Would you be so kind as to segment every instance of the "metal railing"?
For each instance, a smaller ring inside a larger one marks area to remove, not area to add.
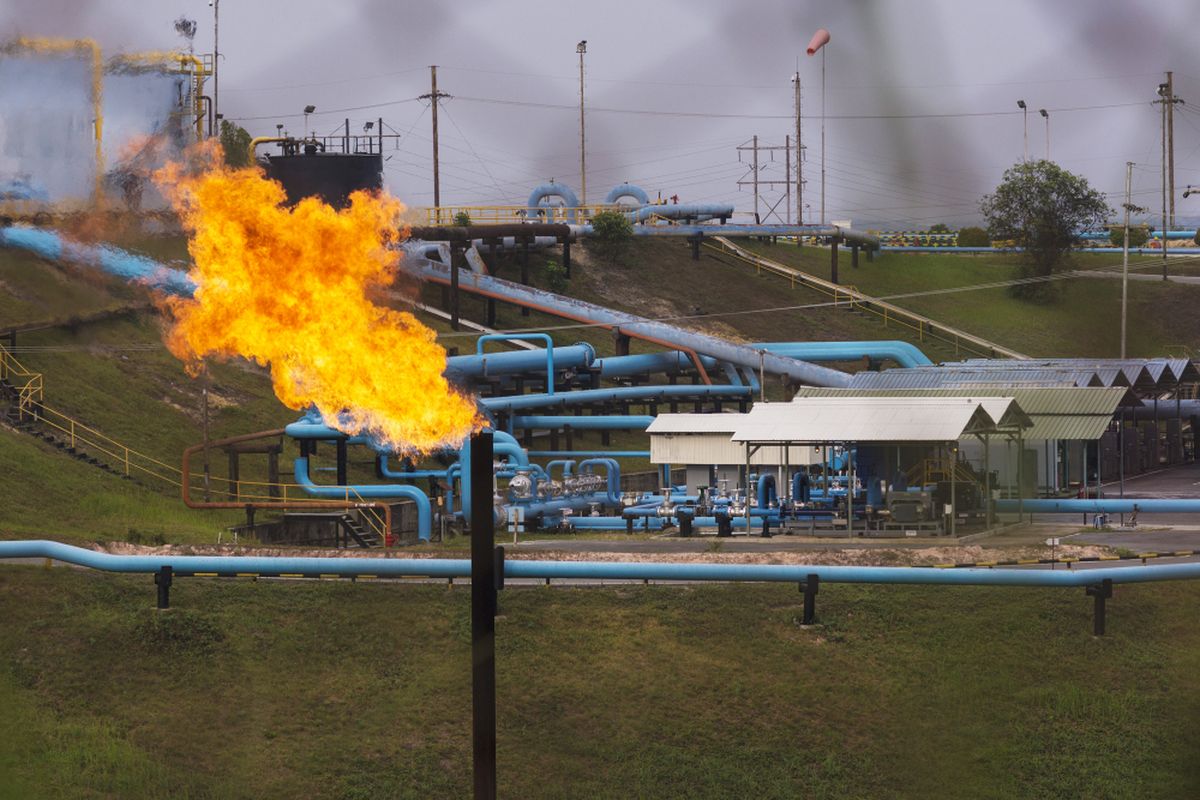
[[[853,287],[837,284],[757,255],[734,244],[724,237],[714,236],[703,241],[703,246],[755,267],[757,273],[764,271],[789,279],[793,289],[798,285],[831,296],[836,307],[846,303],[851,309],[872,313],[880,318],[885,326],[897,325],[915,332],[919,341],[923,342],[927,339],[942,342],[953,347],[956,356],[966,353],[988,358],[1003,357],[1026,360],[1030,357],[982,338],[865,294]]]

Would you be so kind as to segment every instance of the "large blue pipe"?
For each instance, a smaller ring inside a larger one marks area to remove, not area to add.
[[[846,373],[772,354],[713,336],[682,328],[493,277],[474,273],[462,273],[459,284],[462,291],[491,297],[554,315],[601,325],[637,337],[650,339],[665,346],[692,351],[756,371],[762,368],[767,374],[784,376],[795,384],[838,387],[849,387],[851,376]],[[409,257],[404,262],[405,269],[419,277],[442,284],[450,283],[450,271],[447,266],[423,258]]]
[[[553,377],[556,369],[576,369],[590,367],[595,359],[595,349],[585,342],[574,345],[524,351],[508,351],[477,355],[452,356],[447,359],[446,375],[454,374],[471,378],[481,378],[490,376],[542,371]]]
[[[668,385],[664,386],[642,386],[579,390],[553,395],[537,394],[502,397],[480,398],[479,404],[491,413],[537,408],[560,407],[589,403],[618,401],[623,400],[638,402],[665,402],[672,398],[704,397],[709,398],[730,398],[751,397],[750,387],[721,385]]]
[[[712,219],[726,220],[734,214],[734,207],[730,204],[657,204],[646,205],[626,214],[635,223],[645,222],[658,218],[673,220],[691,220],[702,221]]]
[[[184,271],[170,268],[154,260],[107,245],[88,245],[64,239],[59,233],[42,229],[22,227],[0,228],[0,246],[20,248],[52,261],[64,261],[101,269],[115,276],[174,294],[190,296],[196,287]]]
[[[621,199],[626,197],[634,199],[639,205],[644,206],[649,205],[651,201],[646,191],[640,187],[626,182],[613,188],[606,196],[604,202],[606,204],[616,204]]]
[[[866,357],[878,360],[890,359],[905,368],[932,365],[932,361],[918,348],[910,343],[898,340],[873,341],[801,342],[766,342],[753,345],[766,351],[811,362],[856,360]]]
[[[1200,499],[1133,498],[1132,497],[1091,499],[1079,498],[1059,499],[1039,498],[998,500],[995,509],[1000,513],[1018,513],[1018,508],[1026,513],[1131,513],[1136,509],[1140,513],[1200,513]]]
[[[535,415],[531,416],[515,416],[512,420],[514,428],[557,430],[568,426],[575,430],[645,430],[654,420],[654,416],[644,415],[614,415],[592,416],[556,415]]]
[[[387,485],[363,485],[343,487],[333,486],[318,486],[312,482],[309,476],[309,466],[307,457],[297,457],[294,463],[294,475],[296,480],[309,495],[321,498],[342,500],[352,498],[350,492],[364,499],[403,498],[413,500],[418,510],[418,536],[421,541],[429,541],[431,537],[432,523],[432,511],[428,496],[416,486],[395,484]]]
[[[535,221],[544,209],[540,208],[540,201],[549,197],[560,197],[567,208],[567,218],[572,222],[576,221],[576,210],[580,205],[579,199],[570,187],[552,181],[540,185],[534,188],[527,203],[527,218]]]
[[[1200,579],[1200,562],[1143,565],[1126,567],[1070,570],[999,568],[934,569],[907,567],[674,563],[670,562],[610,562],[511,560],[504,561],[504,575],[511,578],[547,579],[760,582],[801,583],[814,573],[822,582],[835,583],[1084,587],[1110,580],[1115,584]],[[167,566],[178,573],[215,573],[219,575],[309,575],[458,578],[470,576],[471,566],[468,559],[205,556],[156,555],[115,555],[44,540],[0,542],[0,559],[52,559],[79,566],[111,572],[152,574]]]

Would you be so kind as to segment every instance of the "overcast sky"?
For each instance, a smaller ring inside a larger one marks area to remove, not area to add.
[[[853,220],[856,226],[924,227],[935,222],[965,224],[978,219],[978,200],[1023,153],[1023,119],[1015,101],[1027,100],[1030,157],[1046,155],[1046,124],[1036,109],[1049,108],[1050,156],[1120,202],[1126,160],[1135,162],[1135,203],[1159,209],[1160,107],[1152,104],[1165,70],[1174,69],[1176,94],[1188,101],[1175,115],[1177,214],[1200,218],[1200,194],[1182,200],[1183,186],[1200,181],[1200,6],[1195,0],[961,1],[775,2],[504,2],[407,3],[390,0],[225,0],[221,4],[220,110],[255,134],[273,134],[278,121],[294,134],[303,132],[302,106],[316,105],[310,128],[332,133],[348,115],[353,131],[377,116],[405,136],[385,163],[389,189],[413,206],[432,203],[429,110],[416,96],[429,90],[429,64],[438,64],[439,88],[451,95],[440,118],[443,204],[520,203],[537,182],[553,177],[579,190],[578,40],[587,39],[588,200],[597,201],[621,180],[686,201],[731,201],[743,212],[754,209],[753,193],[736,182],[750,177],[735,148],[757,134],[764,143],[779,144],[794,130],[791,76],[799,65],[803,95],[807,216],[820,217],[821,57],[805,57],[803,48],[817,27],[832,31],[826,65],[826,218]],[[196,51],[212,51],[212,11],[206,0],[5,0],[0,7],[0,35],[94,37],[110,53],[180,46],[172,21],[184,14],[200,22]],[[783,180],[783,164],[764,164],[761,177]]]

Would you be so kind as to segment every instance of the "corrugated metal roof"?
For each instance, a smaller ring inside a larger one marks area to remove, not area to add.
[[[646,432],[652,434],[678,433],[682,434],[721,433],[731,434],[737,427],[744,415],[737,413],[666,413],[658,415],[652,423],[647,427]]]
[[[1124,387],[1033,387],[977,385],[969,388],[976,396],[991,395],[1013,398],[1034,424],[1022,433],[1023,438],[1031,440],[1094,440],[1099,438],[1107,428],[1118,408],[1124,405],[1141,405],[1135,397]],[[895,397],[924,396],[935,397],[962,396],[964,388],[848,390],[805,387],[798,390],[796,397],[832,397],[845,398],[855,396]]]
[[[971,433],[996,430],[995,421],[978,399],[959,397],[799,397],[787,404],[758,404],[746,414],[732,437],[735,442],[941,442],[956,441]],[[991,398],[988,403],[998,415],[1005,416],[1015,402],[1008,398],[1008,404],[995,403],[1004,398]]]
[[[1179,382],[1200,382],[1200,371],[1191,360],[1166,358],[1138,359],[1056,358],[1046,358],[1018,362],[1002,359],[972,359],[942,365],[948,367],[971,366],[985,369],[1044,368],[1067,368],[1092,370],[1106,377],[1116,368],[1128,384],[1143,392],[1166,391],[1174,389]],[[1103,385],[1115,385],[1109,380],[1105,380]]]
[[[1086,386],[1100,382],[1094,372],[1047,369],[1039,370],[1012,370],[1006,371],[988,370],[946,369],[915,368],[874,372],[866,371],[857,373],[852,377],[849,389],[898,389],[951,388],[982,385],[1011,386]]]

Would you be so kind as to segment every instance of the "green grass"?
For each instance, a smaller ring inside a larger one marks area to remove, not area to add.
[[[1004,288],[935,294],[919,297],[897,297],[892,303],[1033,356],[1067,356],[1118,357],[1120,353],[1120,280],[1077,278],[1063,281],[1064,295],[1055,302],[1042,304],[1013,299]],[[888,253],[869,263],[863,257],[857,270],[850,268],[848,258],[840,259],[840,282],[879,297],[945,290],[1009,280],[1018,256],[986,254],[971,256],[931,253]],[[1161,356],[1181,345],[1193,348],[1200,342],[1200,321],[1190,311],[1200,299],[1200,285],[1131,281],[1129,285],[1129,315],[1128,352],[1131,357]],[[746,240],[743,245],[767,257],[826,279],[830,276],[829,251]],[[1120,265],[1120,255],[1081,254],[1074,257],[1071,269],[1110,269]],[[1134,264],[1155,275],[1159,262],[1148,258]],[[777,286],[788,285],[782,278],[770,277]]]
[[[499,793],[507,797],[1187,798],[1198,793],[1200,635],[1189,611],[1200,599],[1195,583],[1121,587],[1110,606],[1108,636],[1090,636],[1090,602],[1081,592],[1031,589],[827,586],[819,595],[817,628],[797,627],[801,597],[793,585],[505,590],[498,625]],[[188,580],[176,582],[172,612],[154,613],[150,577],[115,577],[64,569],[10,568],[0,571],[0,701],[0,795],[27,797],[158,797],[257,797],[462,797],[470,792],[469,592],[445,587]]]

